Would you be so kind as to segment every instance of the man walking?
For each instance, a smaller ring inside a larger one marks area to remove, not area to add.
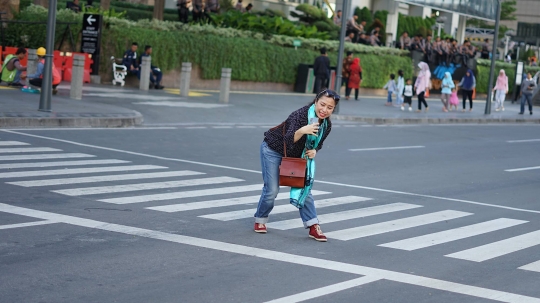
[[[536,87],[536,83],[534,79],[532,77],[531,72],[527,73],[527,78],[522,82],[521,91],[522,95],[520,111],[519,114],[522,115],[524,114],[524,109],[526,101],[528,104],[530,115],[534,114],[533,113],[532,100],[534,90]]]
[[[150,88],[154,87],[156,89],[162,89],[165,87],[161,86],[162,74],[161,70],[157,67],[153,65],[151,65],[150,79],[151,85],[150,83]],[[152,52],[152,47],[148,45],[146,46],[145,47],[145,52],[141,55],[140,60],[140,65],[142,62],[142,58],[145,57],[151,56]],[[139,81],[141,76],[140,73],[140,69],[138,75]]]
[[[327,53],[326,48],[320,48],[320,56],[316,58],[314,64],[314,69],[313,67],[315,78],[314,93],[318,94],[322,88],[327,88],[328,86],[327,82],[329,78],[330,72],[330,62],[328,56],[327,58]]]

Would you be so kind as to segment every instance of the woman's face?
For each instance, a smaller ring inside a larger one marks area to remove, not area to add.
[[[318,118],[323,119],[327,118],[332,114],[335,107],[335,101],[332,97],[322,96],[315,104],[315,111]]]
[[[470,73],[468,72],[466,72],[466,76],[470,76]]]

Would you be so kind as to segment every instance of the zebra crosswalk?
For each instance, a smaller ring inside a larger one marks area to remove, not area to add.
[[[252,220],[260,195],[262,184],[230,176],[217,175],[212,176],[205,172],[188,170],[174,170],[165,166],[140,164],[120,159],[102,159],[92,154],[65,152],[59,148],[33,147],[25,142],[0,140],[0,180],[9,186],[29,188],[38,188],[69,197],[83,197],[99,203],[139,205],[141,209],[172,215],[179,214],[186,215],[196,212],[195,216],[201,220],[228,222],[239,220]],[[530,226],[529,221],[510,218],[477,219],[474,213],[448,209],[434,211],[418,203],[410,203],[383,201],[367,197],[352,195],[337,195],[329,191],[313,190],[311,194],[317,198],[318,217],[323,225],[328,238],[339,241],[360,241],[364,238],[392,234],[404,230],[412,232],[415,236],[384,243],[375,243],[382,249],[392,249],[398,251],[415,251],[471,238],[476,239],[497,231]],[[483,262],[540,246],[540,231],[528,229],[525,233],[479,246],[475,246],[441,255],[445,257],[470,262]],[[277,195],[272,217],[280,220],[268,222],[268,229],[283,230],[300,229],[304,226],[296,213],[297,209],[288,203],[289,193],[285,191]],[[520,266],[520,270],[540,273],[540,260]],[[436,232],[422,234],[422,227],[436,227]],[[445,228],[443,222],[452,222],[451,227]],[[394,217],[390,220],[386,219],[389,214]],[[463,223],[466,216],[468,224]]]

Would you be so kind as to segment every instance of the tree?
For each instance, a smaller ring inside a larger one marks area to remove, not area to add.
[[[162,22],[163,18],[165,4],[165,0],[155,0],[153,14],[153,19],[161,20]]]
[[[516,6],[516,0],[506,0],[501,3],[501,20],[516,20],[516,18],[514,14],[517,9]]]

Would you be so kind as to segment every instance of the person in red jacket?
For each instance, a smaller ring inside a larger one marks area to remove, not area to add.
[[[42,87],[43,81],[43,74],[45,62],[46,49],[42,47],[38,48],[36,53],[38,57],[38,64],[36,73],[26,76],[29,80],[30,85],[38,87]],[[59,71],[55,67],[53,62],[52,75],[53,78],[52,81],[53,94],[57,94],[57,87],[61,81],[61,76]]]
[[[350,66],[349,77],[346,90],[346,99],[348,100],[352,89],[354,88],[355,90],[355,100],[357,100],[358,102],[359,88],[361,83],[362,77],[362,69],[360,64],[360,60],[359,58],[355,58]]]

